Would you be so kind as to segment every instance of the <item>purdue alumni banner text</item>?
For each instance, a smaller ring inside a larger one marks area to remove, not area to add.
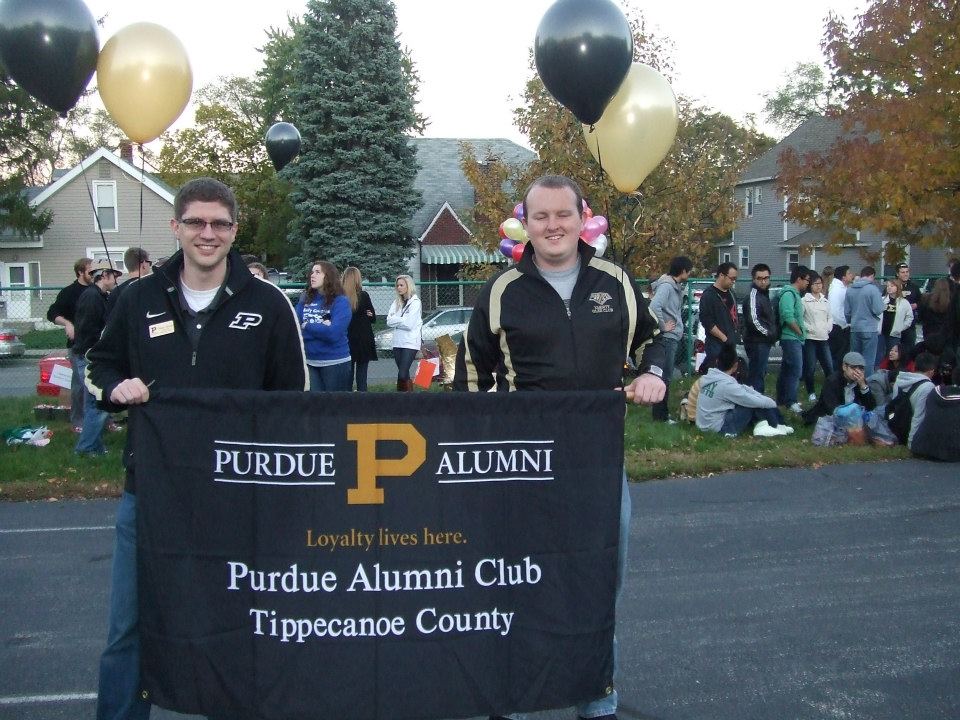
[[[153,703],[184,712],[222,717],[278,720],[452,718],[561,707],[601,696],[610,689],[624,410],[621,393],[373,394],[261,393],[211,390],[158,394],[134,415],[143,686]]]

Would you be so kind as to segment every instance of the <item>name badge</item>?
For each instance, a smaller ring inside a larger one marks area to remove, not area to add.
[[[149,334],[150,338],[153,338],[173,333],[174,331],[174,323],[172,319],[167,321],[155,324],[149,326]]]

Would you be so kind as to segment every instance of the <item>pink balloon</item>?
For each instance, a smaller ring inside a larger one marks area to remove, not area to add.
[[[599,215],[592,218],[599,224],[600,230],[600,234],[605,234],[609,226],[606,217],[601,215]]]
[[[593,217],[584,222],[580,236],[586,242],[590,243],[597,237],[603,233],[603,231],[597,217]]]

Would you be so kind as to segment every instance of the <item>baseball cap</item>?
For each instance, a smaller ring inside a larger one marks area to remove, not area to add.
[[[101,260],[93,263],[90,268],[90,274],[95,279],[106,272],[112,272],[117,276],[122,275],[122,272],[114,268],[109,261]]]
[[[909,264],[905,262],[901,262],[896,265],[896,270],[904,269],[905,268],[909,269]]]
[[[843,357],[842,362],[852,367],[865,367],[865,361],[863,355],[858,352],[853,351],[846,353]]]

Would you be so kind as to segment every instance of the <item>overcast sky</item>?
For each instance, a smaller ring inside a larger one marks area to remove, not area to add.
[[[410,48],[421,76],[420,109],[432,121],[425,135],[433,137],[506,137],[526,143],[512,123],[512,111],[517,105],[528,73],[527,60],[538,23],[553,0],[396,0],[401,42]],[[714,0],[660,0],[638,4],[655,33],[674,42],[675,92],[692,97],[741,121],[750,112],[762,120],[763,95],[784,82],[784,73],[801,61],[819,61],[824,18],[831,10],[850,21],[866,6],[862,0]],[[138,20],[162,23],[182,40],[191,59],[196,89],[227,74],[253,74],[261,64],[258,49],[264,43],[266,27],[286,25],[287,14],[302,14],[306,0],[279,0],[261,3],[172,0],[86,0],[95,17],[108,16],[100,38],[101,46],[119,29]],[[193,120],[190,107],[176,125],[180,126]]]

